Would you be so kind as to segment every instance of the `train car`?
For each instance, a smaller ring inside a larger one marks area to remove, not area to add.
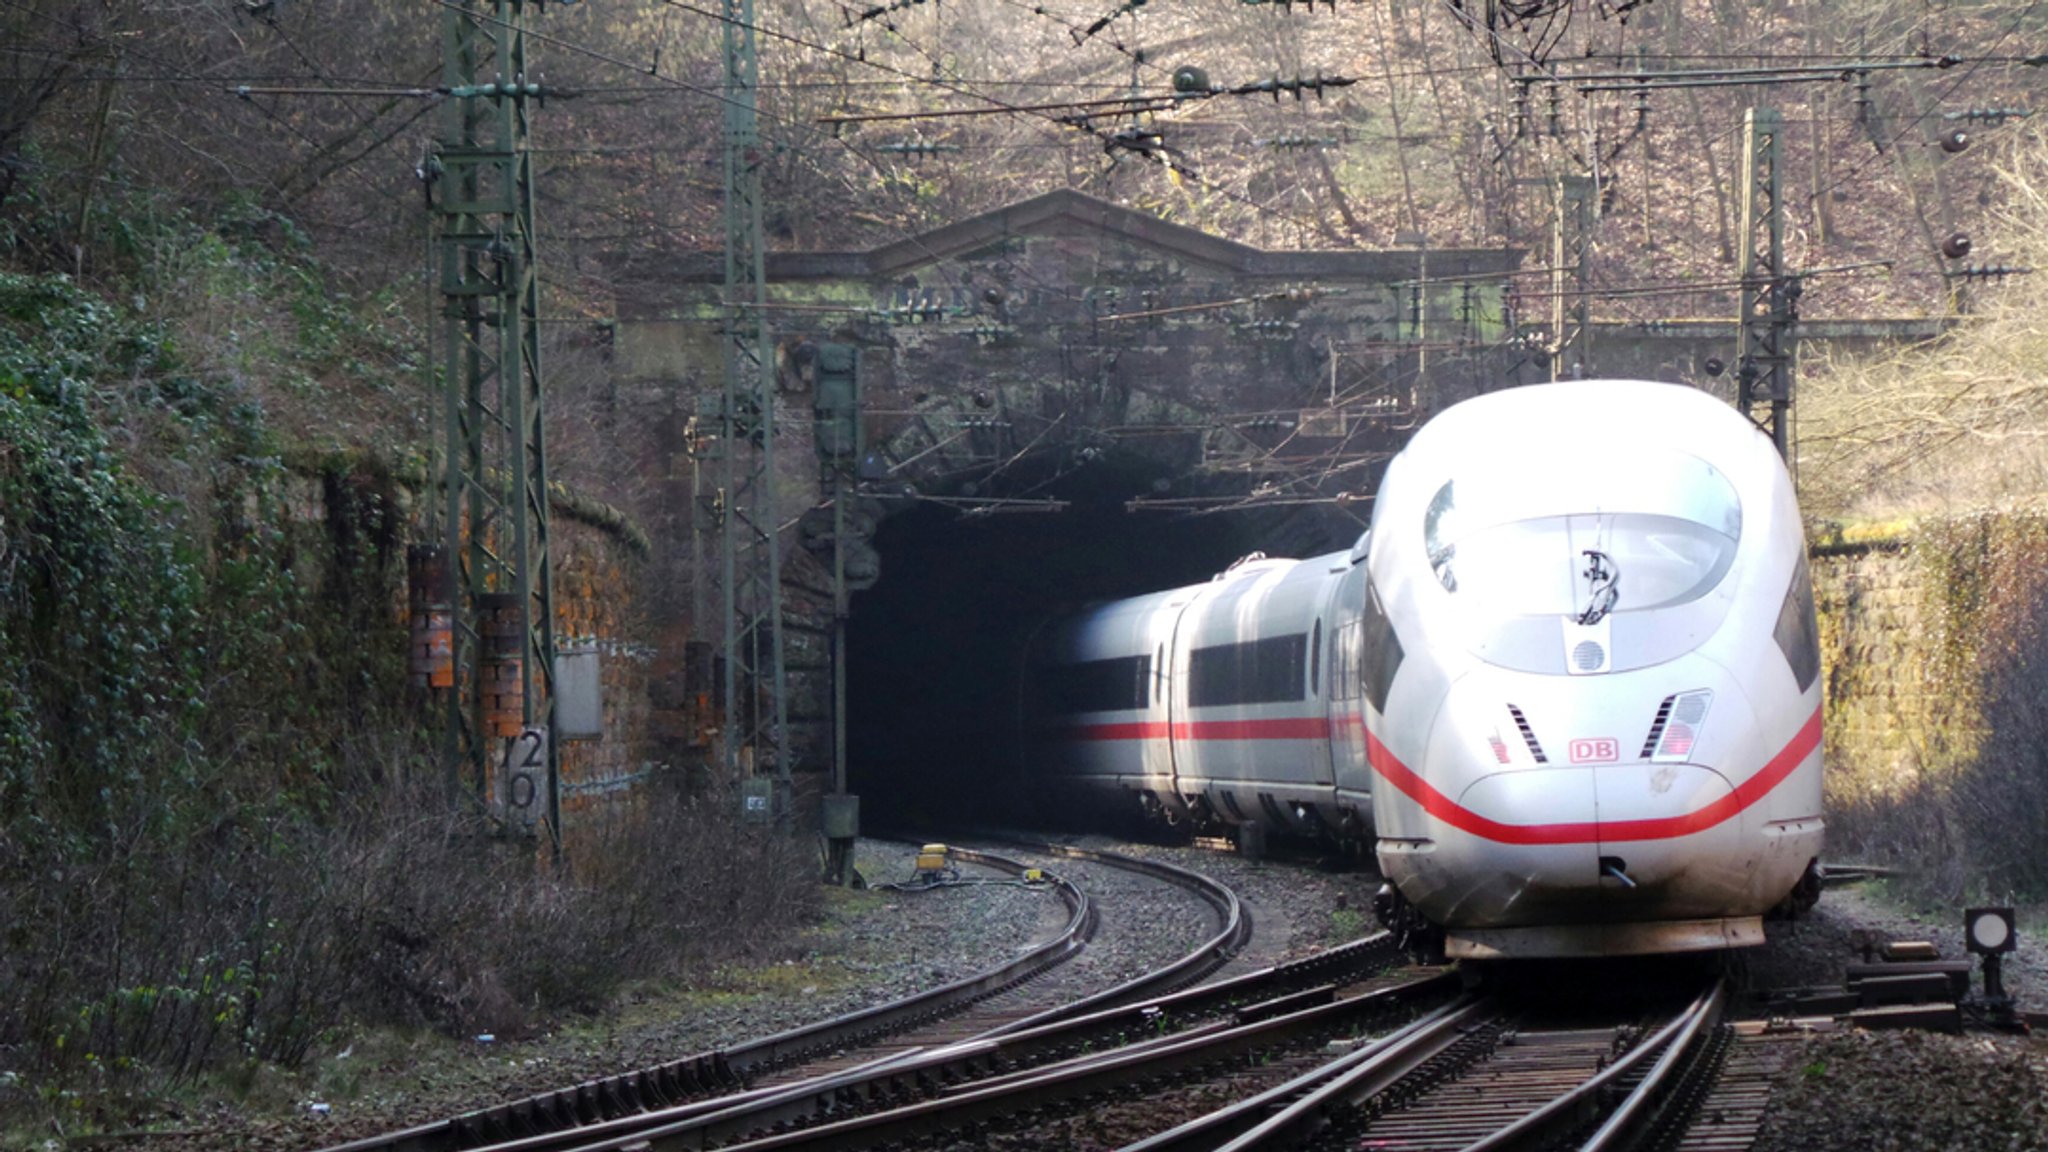
[[[1354,566],[1343,553],[1317,561],[1274,560],[1254,553],[1208,583],[1101,605],[1059,622],[1033,641],[1027,663],[1027,743],[1034,772],[1084,804],[1113,808],[1132,802],[1170,823],[1221,824],[1362,838],[1370,828],[1370,797],[1362,755],[1353,758],[1340,802],[1327,701],[1341,699],[1342,686],[1324,680],[1349,666],[1326,658],[1326,649],[1340,642],[1327,610]]]
[[[1047,627],[1027,656],[1026,732],[1032,769],[1082,802],[1135,804],[1166,819],[1243,826],[1370,845],[1387,880],[1380,917],[1419,945],[1466,957],[1617,955],[1706,950],[1761,943],[1765,914],[1812,903],[1822,839],[1819,657],[1803,534],[1790,477],[1768,438],[1726,404],[1688,387],[1636,381],[1582,381],[1508,389],[1456,404],[1426,424],[1388,465],[1368,531],[1351,550],[1300,561],[1247,558],[1209,583],[1097,606]]]

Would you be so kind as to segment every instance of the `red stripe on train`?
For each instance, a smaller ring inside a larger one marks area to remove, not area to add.
[[[1463,831],[1504,844],[1551,845],[1671,839],[1703,831],[1731,819],[1769,794],[1820,745],[1823,717],[1818,707],[1792,739],[1759,770],[1722,798],[1692,812],[1671,817],[1601,823],[1592,821],[1533,825],[1510,824],[1479,815],[1446,796],[1404,764],[1368,730],[1367,757],[1377,773],[1431,815]],[[1080,742],[1174,738],[1182,740],[1329,739],[1332,727],[1324,716],[1229,721],[1139,722],[1076,726],[1060,731],[1063,738]]]
[[[1722,798],[1692,812],[1671,817],[1625,821],[1521,825],[1503,823],[1474,813],[1437,790],[1399,760],[1368,731],[1368,758],[1379,775],[1437,819],[1471,834],[1501,843],[1543,845],[1670,839],[1704,831],[1730,819],[1765,797],[1820,745],[1822,714],[1818,708],[1789,743],[1759,770]]]
[[[1063,739],[1082,742],[1158,739],[1239,741],[1269,739],[1329,739],[1330,725],[1326,717],[1290,717],[1282,718],[1180,722],[1171,725],[1158,721],[1081,725],[1060,729],[1057,735]]]

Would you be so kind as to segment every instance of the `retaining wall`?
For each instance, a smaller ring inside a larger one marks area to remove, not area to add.
[[[1827,527],[1815,535],[1813,567],[1826,674],[1830,793],[1852,801],[1897,794],[1970,771],[2018,725],[2028,724],[2026,702],[2048,697],[2048,669],[2037,652],[2048,593],[2048,511],[2025,510],[1975,513],[1853,528]]]

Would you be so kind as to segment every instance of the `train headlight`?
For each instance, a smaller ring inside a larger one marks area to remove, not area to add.
[[[1713,696],[1712,690],[1701,689],[1677,694],[1666,698],[1660,705],[1645,746],[1645,757],[1655,762],[1684,762],[1691,756],[1698,742]]]
[[[2014,911],[2010,907],[1967,909],[1964,915],[1966,947],[1969,952],[1984,955],[1996,955],[2015,950],[2017,946]]]

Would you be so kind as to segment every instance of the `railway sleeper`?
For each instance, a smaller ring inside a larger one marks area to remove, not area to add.
[[[1462,1078],[1475,1066],[1491,1058],[1503,1043],[1510,1042],[1513,1034],[1496,1020],[1479,1024],[1408,1076],[1357,1107],[1362,1125],[1400,1109],[1442,1084]]]
[[[1720,1083],[1734,1039],[1734,1029],[1724,1025],[1714,1029],[1653,1124],[1648,1127],[1647,1137],[1642,1146],[1649,1148],[1669,1148],[1697,1123],[1708,1101]]]

